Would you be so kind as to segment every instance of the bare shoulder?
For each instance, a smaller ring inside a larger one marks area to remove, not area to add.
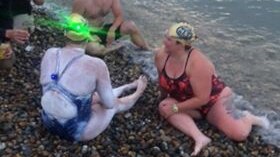
[[[44,58],[52,56],[54,56],[59,49],[60,48],[49,48],[44,54]]]
[[[208,57],[199,49],[198,48],[194,48],[191,53],[190,60],[194,62],[195,64],[196,62],[197,61],[204,61],[205,62],[210,61]]]
[[[96,57],[92,57],[87,55],[85,55],[83,59],[83,63],[84,63],[86,67],[92,67],[94,69],[106,69],[107,66],[105,62],[101,59]]]
[[[164,46],[160,47],[154,50],[155,54],[155,64],[158,70],[162,69],[164,64],[164,61],[167,56],[167,55],[164,51],[164,47],[162,47]]]
[[[194,48],[191,54],[191,55],[190,59],[189,59],[191,67],[193,68],[191,69],[209,69],[210,71],[214,71],[215,69],[215,68],[212,62],[209,58],[209,57],[204,54],[200,49]]]
[[[164,52],[164,47],[162,46],[163,47],[159,47],[154,49],[155,55],[155,60],[160,60],[168,55],[165,53]]]

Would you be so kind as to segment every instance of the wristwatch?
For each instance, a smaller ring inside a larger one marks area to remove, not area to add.
[[[172,108],[171,108],[174,113],[176,113],[180,110],[179,109],[176,103],[175,102],[172,106]]]

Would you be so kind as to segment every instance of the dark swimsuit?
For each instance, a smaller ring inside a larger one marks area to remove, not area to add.
[[[167,74],[165,68],[167,62],[169,58],[169,55],[166,60],[163,68],[162,71],[159,76],[159,84],[162,89],[171,97],[176,99],[177,101],[181,102],[189,99],[195,96],[194,95],[194,94],[189,78],[185,72],[189,58],[190,55],[193,49],[192,47],[187,57],[184,69],[184,71],[180,77],[176,78],[170,78]],[[222,82],[219,78],[214,75],[212,75],[212,88],[209,102],[198,109],[197,109],[201,114],[205,118],[207,114],[211,108],[216,102],[219,95],[221,93],[225,86],[224,82]]]
[[[111,26],[114,24],[110,23],[111,24],[104,24],[101,29],[96,30],[98,31],[92,32],[92,35],[97,35],[100,39],[101,40],[100,44],[105,45],[107,44],[107,35]],[[120,32],[120,25],[115,31],[115,40],[121,38],[119,37],[123,37],[122,36]]]

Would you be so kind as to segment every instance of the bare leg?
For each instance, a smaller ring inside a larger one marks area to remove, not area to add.
[[[127,110],[131,108],[142,95],[147,85],[147,79],[146,77],[142,75],[142,77],[141,75],[137,81],[137,88],[135,92],[135,93],[132,94],[128,96],[121,98],[120,99],[121,102],[124,102],[118,105],[117,106],[117,112],[122,112]]]
[[[113,51],[115,51],[121,48],[123,45],[120,44],[112,45],[109,47],[105,47],[104,45],[100,44],[97,42],[91,42],[87,44],[86,49],[86,53],[91,56],[97,57],[101,57],[101,58],[105,56],[107,54]]]
[[[92,116],[88,123],[82,136],[81,139],[83,141],[91,140],[97,136],[105,130],[111,121],[114,115],[119,112],[125,111],[131,108],[143,93],[144,89],[145,89],[147,84],[147,79],[142,76],[141,75],[137,81],[137,87],[136,91],[132,94],[128,96],[119,99],[120,104],[116,104],[113,109],[107,109],[103,108],[100,104],[94,104],[92,108],[93,110]]]
[[[131,40],[134,44],[140,48],[142,48],[148,50],[148,45],[145,41],[143,37],[142,37],[140,32],[138,28],[137,27],[134,22],[130,21],[126,21],[122,23],[121,28],[120,30],[122,34],[129,34],[131,38]]]
[[[207,120],[212,124],[222,131],[230,138],[237,141],[242,141],[246,139],[251,131],[252,127],[252,125],[256,125],[261,126],[265,128],[269,128],[269,122],[267,118],[265,117],[259,117],[251,114],[250,112],[246,111],[238,111],[231,107],[228,107],[231,105],[232,93],[230,89],[229,88],[225,88],[221,94],[220,96],[220,100],[212,107],[207,116]]]
[[[168,122],[181,131],[185,134],[193,138],[195,142],[195,145],[194,150],[191,155],[194,156],[198,154],[201,150],[204,147],[209,143],[211,142],[211,139],[204,135],[197,127],[193,120],[189,115],[183,113],[179,113],[167,118]]]
[[[117,97],[118,97],[125,91],[126,91],[136,88],[138,84],[138,80],[135,80],[134,82],[127,84],[121,86],[113,89],[113,94]],[[95,92],[93,95],[92,100],[93,98],[93,104],[99,103],[100,101],[99,95]]]
[[[209,138],[200,131],[197,127],[194,121],[191,116],[186,113],[177,113],[167,118],[167,121],[176,128],[183,132],[185,134],[189,136],[194,139],[195,143],[194,150],[191,155],[194,156],[196,156],[201,150],[204,147],[209,143],[211,142],[211,139]],[[160,106],[165,104],[163,104],[164,99],[160,105]]]

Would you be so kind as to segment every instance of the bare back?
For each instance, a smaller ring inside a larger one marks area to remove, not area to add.
[[[51,75],[55,72],[56,68],[57,57],[56,53],[60,50],[59,62],[60,64],[59,69],[59,73],[61,73],[67,64],[74,58],[81,55],[83,56],[76,60],[65,70],[65,73],[60,77],[59,84],[72,94],[80,96],[90,94],[96,91],[100,96],[101,100],[106,107],[109,108],[113,106],[115,99],[113,95],[112,88],[109,76],[109,72],[105,63],[101,59],[88,56],[84,54],[84,50],[80,48],[65,48],[61,49],[53,48],[48,50],[43,58],[41,65],[41,71],[40,82],[43,87],[44,92],[45,90],[44,86],[51,82]],[[70,102],[61,94],[52,91],[48,91],[43,93],[41,103],[45,111],[49,112],[58,119],[68,119],[77,115],[75,106]]]
[[[86,54],[79,59],[75,61],[72,65],[68,67],[60,81],[61,85],[62,85],[74,94],[81,95],[86,94],[95,89],[96,74],[96,68],[97,61],[93,61],[95,60],[95,58],[89,57]],[[58,72],[61,72],[69,61],[74,57],[80,55],[85,52],[83,52],[80,48],[75,51],[66,48],[62,49],[58,49],[54,48],[53,49],[49,49],[46,53],[42,61],[41,68],[41,76],[40,80],[41,84],[44,84],[52,81],[50,77],[53,72],[54,74],[56,67],[56,55],[57,51],[61,50],[60,57],[60,71]]]

